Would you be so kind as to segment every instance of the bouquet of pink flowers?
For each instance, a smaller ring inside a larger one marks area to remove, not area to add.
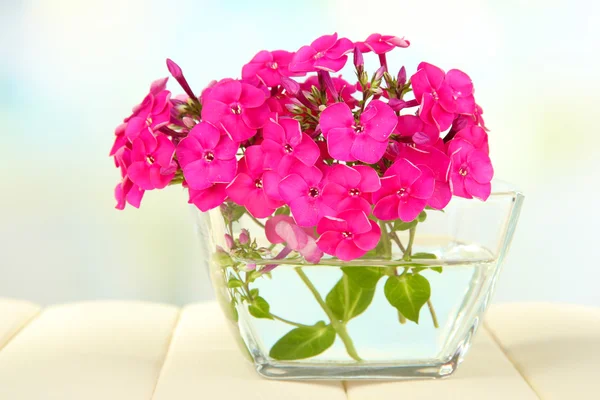
[[[173,97],[166,88],[167,78],[155,81],[144,99],[116,130],[116,139],[111,152],[122,178],[115,190],[117,208],[122,209],[128,204],[138,208],[145,191],[164,188],[169,185],[182,185],[189,191],[189,201],[203,211],[235,204],[256,219],[270,218],[264,223],[267,238],[273,243],[286,243],[288,251],[298,251],[307,261],[317,263],[324,253],[346,261],[360,258],[377,247],[382,235],[394,234],[381,229],[392,224],[409,228],[425,218],[425,209],[443,210],[454,196],[486,200],[490,194],[493,171],[489,156],[488,139],[480,107],[476,104],[472,82],[468,75],[457,69],[445,70],[425,62],[420,63],[416,72],[409,77],[404,67],[393,73],[388,69],[386,54],[397,48],[408,48],[409,41],[395,36],[374,34],[358,43],[334,34],[323,36],[296,51],[260,51],[242,68],[241,79],[227,78],[212,82],[200,93],[190,87],[180,67],[167,59],[168,70],[186,93]],[[363,58],[368,53],[377,54],[381,66],[371,75],[365,70]],[[357,79],[350,81],[336,75],[347,63],[351,53]]]

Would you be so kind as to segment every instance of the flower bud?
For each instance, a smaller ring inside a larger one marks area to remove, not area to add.
[[[168,58],[167,58],[166,62],[170,74],[177,80],[183,78],[183,73],[181,68],[175,62]]]
[[[406,84],[407,78],[406,70],[404,66],[402,66],[398,74],[397,81],[398,88],[401,90],[404,85]]]
[[[354,64],[356,68],[359,72],[363,70],[364,70],[364,58],[362,53],[358,47],[355,47],[354,50],[354,59],[353,57]]]
[[[374,81],[379,81],[382,79],[383,75],[386,71],[386,67],[383,65],[380,67],[379,67],[375,73],[374,77]]]
[[[191,118],[186,116],[182,118],[182,121],[187,128],[193,128],[196,124],[196,122]]]
[[[181,68],[172,60],[167,58],[166,62],[168,69],[171,74],[177,81],[184,90],[189,97],[193,99],[197,99],[184,76]]]
[[[234,242],[232,236],[228,234],[226,234],[224,236],[226,245],[230,251],[234,246]]]
[[[240,244],[244,245],[249,243],[250,239],[248,230],[246,229],[242,229],[240,234],[239,236],[239,240]]]
[[[287,92],[291,95],[296,95],[300,92],[301,88],[300,89],[300,84],[294,80],[288,77],[282,76],[281,78],[281,82],[282,86],[286,92]]]

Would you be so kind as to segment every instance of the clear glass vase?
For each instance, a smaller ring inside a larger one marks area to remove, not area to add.
[[[196,214],[197,225],[216,295],[244,352],[255,365],[259,374],[269,378],[292,379],[367,379],[439,378],[452,374],[463,359],[492,296],[497,278],[516,226],[524,195],[504,183],[494,182],[492,195],[486,202],[454,198],[443,212],[432,210],[421,216],[418,224],[380,223],[383,229],[387,227],[394,232],[384,233],[377,250],[360,259],[346,262],[327,256],[316,264],[310,264],[294,251],[287,254],[283,244],[273,245],[266,238],[263,220],[257,220],[238,207],[232,206]],[[240,251],[240,241],[247,244]]]

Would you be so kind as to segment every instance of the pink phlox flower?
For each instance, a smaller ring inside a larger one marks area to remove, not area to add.
[[[320,218],[334,214],[335,210],[324,201],[323,194],[323,189],[327,182],[323,172],[318,166],[307,166],[301,163],[295,163],[289,171],[289,175],[284,178],[279,185],[279,192],[282,198],[289,206],[295,219],[300,226],[315,226]]]
[[[418,166],[425,165],[433,171],[435,180],[435,185],[433,194],[426,204],[434,209],[443,209],[450,202],[452,195],[448,181],[449,177],[450,159],[445,152],[432,145],[413,145],[401,143],[398,147],[398,158],[404,158]],[[438,142],[442,142],[440,139]]]
[[[145,143],[147,148],[150,148],[151,137],[159,128],[168,124],[170,120],[173,105],[170,99],[171,93],[165,89],[168,78],[163,78],[152,83],[149,93],[140,104],[134,107],[132,115],[125,119],[126,127],[124,133],[131,142],[141,136]]]
[[[425,207],[433,194],[435,185],[435,181],[434,174],[430,168],[424,165],[417,166],[403,158],[396,161],[386,172],[381,180],[381,189],[373,194],[373,201],[375,205],[373,215],[379,219],[388,221],[398,219],[407,222],[414,220]]]
[[[381,234],[378,224],[368,218],[366,214],[360,210],[349,210],[340,213],[334,217],[329,216],[320,219],[317,226],[317,231],[320,235],[317,244],[322,251],[338,258],[343,261],[350,261],[363,256],[369,251],[375,248],[379,241]]]
[[[376,171],[370,166],[359,165],[351,167],[343,164],[335,164],[330,169],[327,177],[328,181],[324,188],[323,193],[324,200],[330,207],[339,212],[352,209],[361,210],[367,215],[371,215],[371,206],[369,194],[378,191],[381,186],[379,177]]]
[[[203,119],[218,127],[222,127],[234,141],[241,142],[248,139],[254,135],[258,129],[262,128],[267,121],[269,113],[265,93],[260,89],[249,84],[234,80],[226,80],[218,83],[203,93],[203,104],[202,115]]]
[[[428,63],[423,62],[419,64],[418,71],[411,78],[412,86],[416,100],[420,105],[419,116],[424,122],[438,127],[440,131],[444,131],[450,127],[454,118],[457,106],[454,96],[454,91],[447,80],[445,72],[441,69]]]
[[[403,48],[409,47],[410,43],[408,40],[391,35],[383,35],[375,33],[368,36],[364,42],[356,42],[355,44],[363,54],[372,51],[376,54],[383,54],[388,52],[392,50],[396,47]]]
[[[347,60],[347,54],[351,52],[354,47],[353,43],[347,38],[338,38],[337,32],[332,35],[324,35],[312,42],[310,46],[303,46],[295,53],[289,66],[290,70],[296,72],[313,72],[318,70],[322,70],[330,72],[336,72],[343,68]]]
[[[183,171],[184,176],[189,187],[195,190],[205,189],[216,183],[229,183],[235,177],[237,166],[236,154],[239,146],[226,135],[222,135],[220,131],[211,123],[202,121],[193,127],[188,135],[178,144],[176,152],[179,163]]]
[[[255,218],[263,218],[267,217],[273,213],[275,209],[283,205],[279,192],[278,187],[281,177],[276,171],[269,169],[265,166],[265,156],[260,146],[256,145],[247,148],[244,157],[240,160],[238,168],[238,174],[227,188],[226,193],[234,202],[245,207]]]
[[[357,105],[358,101],[352,96],[357,90],[356,86],[351,84],[339,76],[340,77],[332,77],[335,89],[344,102],[352,109]],[[317,76],[310,76],[303,82],[300,85],[303,91],[309,92],[313,86],[320,89],[320,84]],[[338,101],[328,89],[326,93],[328,104],[332,104]]]
[[[411,138],[412,141],[417,144],[431,144],[436,142],[439,138],[439,132],[436,126],[430,125],[422,121],[420,118],[413,115],[402,115],[398,117],[398,123],[395,129],[395,133],[402,137],[406,137]]]
[[[453,140],[458,139],[462,139],[467,141],[473,145],[477,149],[482,151],[486,154],[489,154],[488,134],[483,130],[485,129],[475,125],[473,125],[460,130],[454,136]]]
[[[358,124],[355,122],[353,113],[346,103],[336,103],[326,108],[320,115],[320,128],[327,139],[329,153],[333,158],[343,161],[354,161],[358,160],[367,163],[376,163],[384,154],[387,146],[388,138],[396,126],[398,119],[393,110],[386,104],[378,100],[372,100],[360,116]]]
[[[156,138],[156,146],[152,149],[147,149],[143,140],[139,138],[134,140],[132,144],[131,157],[131,164],[128,169],[128,175],[133,182],[141,188],[145,190],[162,189],[166,187],[173,178],[177,169],[177,164],[173,159],[175,152],[175,145],[164,134],[159,134]]]
[[[323,255],[322,251],[317,247],[313,228],[302,228],[298,226],[292,217],[283,215],[278,215],[269,219],[265,225],[265,231],[267,239],[274,244],[285,243],[287,247],[300,253],[308,262],[317,263]]]
[[[277,169],[281,175],[286,175],[292,165],[297,161],[299,161],[308,166],[314,165],[319,157],[320,153],[318,146],[307,134],[301,132],[301,128],[299,122],[294,119],[288,118],[281,118],[275,119],[271,118],[267,123],[263,129],[263,138],[261,147],[265,155],[265,163],[271,166],[272,169]]]
[[[114,195],[117,202],[116,208],[120,210],[124,209],[127,203],[138,209],[139,207],[145,191],[137,185],[129,178],[128,173],[129,166],[131,165],[131,149],[127,146],[122,146],[115,154],[114,160],[116,165],[120,170],[122,178],[121,182],[115,187]]]
[[[471,78],[465,73],[457,69],[452,69],[446,74],[445,79],[451,89],[452,95],[456,105],[455,112],[459,114],[474,114],[476,107],[475,100],[473,94],[473,84]]]
[[[242,71],[242,79],[250,83],[257,84],[254,80],[257,80],[269,87],[274,87],[281,84],[281,76],[295,76],[300,75],[289,71],[288,67],[294,54],[287,51],[277,50],[272,52],[263,50],[257,53],[249,63],[243,66]]]
[[[115,130],[115,140],[110,152],[109,156],[114,156],[117,152],[119,150],[125,146],[130,143],[128,139],[125,134],[125,130],[127,126],[127,123],[121,123]]]
[[[226,188],[228,184],[222,183],[215,183],[207,188],[199,190],[188,188],[189,196],[188,204],[193,204],[201,211],[205,212],[218,207],[227,199]]]
[[[453,195],[470,199],[474,197],[484,201],[491,195],[491,181],[494,173],[490,158],[484,151],[477,149],[474,145],[467,141],[462,139],[453,139],[448,146],[448,153],[451,159],[450,174],[450,184]]]

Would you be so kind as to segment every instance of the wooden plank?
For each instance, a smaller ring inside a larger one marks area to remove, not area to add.
[[[20,331],[39,313],[40,309],[39,305],[24,301],[0,298],[0,350],[5,347],[8,342]]]
[[[546,400],[565,399],[600,399],[600,381],[597,373],[600,366],[600,308],[560,304],[520,304],[494,305],[488,314],[486,325],[498,342],[504,349],[508,357],[542,399]]]
[[[99,302],[59,306],[46,309],[37,318],[0,352],[0,399],[8,399],[115,400],[147,400],[151,398],[178,316],[179,311],[176,307],[155,304],[128,302]]]
[[[309,382],[268,380],[259,376],[251,363],[244,358],[228,329],[227,322],[214,302],[189,306],[184,309],[155,392],[154,400],[242,399],[247,400],[317,400],[321,399],[334,400],[347,399],[341,382]]]
[[[447,378],[439,380],[424,380],[385,382],[366,382],[356,381],[347,383],[348,400],[380,400],[395,399],[428,400],[433,399],[456,400],[533,400],[538,399],[534,391],[530,388],[491,337],[483,328],[476,335],[471,349],[455,374]]]

